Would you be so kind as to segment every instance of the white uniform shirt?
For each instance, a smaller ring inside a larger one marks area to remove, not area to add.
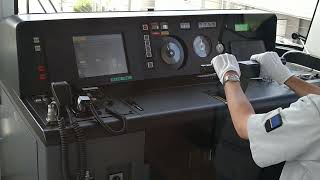
[[[265,114],[257,114],[250,117],[248,121],[248,133],[251,151],[254,160],[257,165],[261,167],[265,167],[285,161],[286,162],[281,174],[280,180],[320,180],[320,95],[309,95],[301,98],[296,102],[292,104],[289,108],[284,109],[280,108]],[[272,117],[281,117],[282,121],[282,125],[268,132],[267,131],[265,125],[266,123],[270,123]]]

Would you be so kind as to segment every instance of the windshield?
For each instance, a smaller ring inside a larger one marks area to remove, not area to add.
[[[88,12],[125,11],[172,10],[191,10],[214,9],[257,9],[272,12],[276,14],[278,18],[277,33],[277,43],[289,45],[298,45],[300,42],[291,38],[292,33],[298,33],[303,36],[307,36],[311,22],[318,0],[241,0],[19,0],[19,14],[34,13],[51,13],[74,12]]]

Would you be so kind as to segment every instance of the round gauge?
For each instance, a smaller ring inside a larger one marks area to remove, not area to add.
[[[219,42],[216,46],[216,51],[220,54],[222,54],[224,51],[224,45]]]
[[[164,62],[169,65],[175,68],[176,69],[180,68],[183,65],[184,61],[184,51],[182,46],[180,42],[176,39],[172,37],[167,37],[163,38],[163,42],[164,42],[161,49],[161,57]]]
[[[208,56],[210,54],[212,46],[211,48],[211,42],[207,37],[200,35],[196,37],[193,42],[193,47],[194,51],[198,56],[203,58]]]

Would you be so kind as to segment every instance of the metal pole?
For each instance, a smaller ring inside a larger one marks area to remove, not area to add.
[[[60,9],[62,13],[63,11],[63,6],[64,0],[60,0]]]
[[[31,13],[30,12],[30,0],[27,0],[26,5],[27,14]]]
[[[16,16],[19,12],[18,0],[14,0],[14,13]]]
[[[56,14],[58,12],[54,5],[53,4],[51,0],[48,0],[55,12]]]
[[[45,14],[46,12],[47,14],[47,12],[44,7],[40,0],[38,0],[38,2]]]

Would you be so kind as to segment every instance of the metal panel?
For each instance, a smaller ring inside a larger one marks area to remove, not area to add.
[[[13,15],[14,15],[14,1],[12,0],[1,0],[0,3],[2,4],[2,8],[0,7],[1,8],[0,11],[2,11],[2,17],[7,17]],[[1,12],[0,14],[1,16]]]
[[[144,162],[144,156],[145,132],[138,132],[114,137],[101,138],[87,141],[88,161],[88,167],[93,173],[96,179],[108,179],[108,174],[112,174],[120,172],[124,172],[124,177],[131,177],[126,180],[146,180],[148,176],[148,169]],[[46,146],[39,142],[39,179],[44,180],[53,180],[62,179],[60,155],[60,146]],[[76,155],[76,144],[70,145],[69,160],[71,172],[75,172],[76,162],[77,162]]]
[[[2,103],[1,107],[0,126],[0,137],[2,137],[2,141],[0,143],[0,148],[1,174],[3,180],[8,180],[6,179],[15,180],[21,179],[28,180],[34,180],[38,179],[37,164],[37,142],[28,129],[27,129],[22,117],[20,115],[15,109],[13,104],[8,96],[2,89],[1,94],[1,99]]]

